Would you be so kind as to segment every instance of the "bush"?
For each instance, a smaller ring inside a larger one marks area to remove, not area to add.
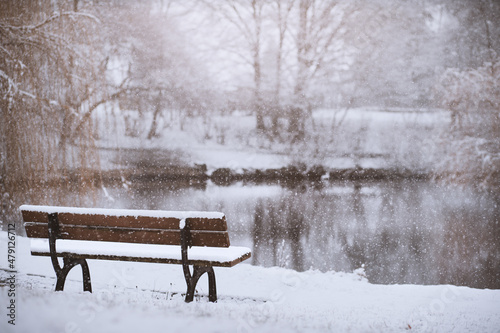
[[[439,100],[443,106],[451,111],[451,118],[450,129],[442,138],[442,144],[444,148],[444,156],[440,156],[435,171],[437,177],[453,182],[473,184],[485,189],[500,189],[500,58],[496,58],[495,62],[485,63],[481,68],[461,70],[457,69],[447,69],[442,76],[439,83],[438,94]]]

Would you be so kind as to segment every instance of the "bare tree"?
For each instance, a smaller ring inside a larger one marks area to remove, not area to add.
[[[273,11],[275,12],[275,21],[278,28],[278,48],[276,54],[276,72],[275,77],[274,104],[273,110],[271,115],[272,119],[271,126],[273,136],[277,136],[279,133],[279,119],[282,114],[283,107],[281,101],[281,95],[283,75],[283,63],[285,56],[285,41],[289,28],[291,14],[295,4],[295,0],[275,0],[273,4],[277,8]]]
[[[99,165],[99,157],[95,148],[91,115],[99,106],[116,97],[124,90],[125,81],[117,86],[109,83],[105,75],[107,60],[102,50],[104,43],[97,31],[103,24],[90,10],[77,7],[78,12],[74,11],[76,3],[48,1],[1,1],[0,6],[0,91],[1,98],[0,165],[3,191],[10,193],[10,198],[16,201],[38,191],[31,191],[42,182],[61,180],[62,187],[67,185],[65,169],[80,170],[79,185],[85,186],[93,183],[93,177],[84,175],[84,170]]]
[[[289,132],[294,133],[294,140],[303,139],[305,122],[312,109],[310,91],[313,80],[317,79],[320,73],[328,74],[328,67],[333,67],[334,63],[339,60],[339,55],[336,49],[342,41],[347,30],[346,25],[349,18],[356,12],[357,6],[355,2],[344,3],[333,1],[299,0],[298,9],[298,23],[293,32],[296,48],[296,65],[294,89],[294,102],[289,117]]]
[[[265,130],[264,115],[264,105],[262,95],[262,66],[261,62],[262,42],[262,32],[264,17],[264,7],[266,4],[266,0],[255,0],[237,1],[228,0],[224,1],[205,1],[205,3],[213,12],[221,17],[235,27],[246,45],[242,48],[238,45],[233,52],[243,59],[245,62],[251,66],[253,73],[253,110],[256,116],[256,128],[259,130]]]

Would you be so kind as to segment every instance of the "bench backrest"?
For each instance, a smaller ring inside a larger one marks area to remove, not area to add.
[[[181,245],[180,230],[185,224],[190,230],[190,245],[195,246],[222,247],[230,247],[226,219],[223,213],[215,212],[188,212],[108,209],[80,208],[24,205],[20,207],[27,236],[33,238],[48,238],[49,215],[57,216],[58,226],[58,239],[102,241],[151,244],[174,245]]]

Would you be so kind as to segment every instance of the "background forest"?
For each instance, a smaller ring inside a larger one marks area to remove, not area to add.
[[[487,191],[499,190],[500,179],[500,3],[493,0],[379,0],[371,1],[267,0],[227,1],[195,0],[108,1],[72,0],[7,0],[0,2],[0,197],[3,215],[34,195],[39,184],[53,183],[61,187],[68,186],[67,178],[76,173],[80,185],[97,186],[93,171],[100,171],[99,142],[102,129],[108,127],[108,122],[120,121],[127,125],[119,136],[154,140],[173,128],[182,132],[191,120],[201,118],[203,131],[216,133],[205,137],[224,145],[228,126],[213,119],[228,119],[237,114],[251,115],[254,121],[250,132],[237,135],[258,137],[262,146],[300,147],[302,153],[337,144],[325,139],[325,132],[354,137],[360,133],[341,132],[345,114],[360,108],[374,108],[378,110],[411,110],[415,112],[447,112],[449,123],[432,142],[427,164],[417,166],[437,179],[476,186]],[[322,109],[335,115],[327,130],[315,121],[313,111]]]

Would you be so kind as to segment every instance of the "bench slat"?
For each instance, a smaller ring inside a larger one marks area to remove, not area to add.
[[[46,212],[32,211],[21,210],[24,222],[35,222],[48,223],[48,215]]]
[[[180,219],[176,217],[163,217],[141,216],[120,216],[96,214],[84,214],[64,213],[58,213],[58,220],[61,225],[76,225],[95,226],[118,227],[154,229],[179,229],[179,225]],[[197,217],[187,218],[186,222],[191,230],[222,231],[227,231],[227,223],[224,215],[222,218],[205,218]],[[22,211],[23,219],[26,222],[33,222],[48,223],[48,215],[46,212],[30,211]]]
[[[63,213],[58,213],[58,220],[60,225],[73,225],[96,226],[119,227],[142,228],[165,229],[179,229],[179,219],[175,218],[162,218],[152,217],[116,216],[94,215]]]
[[[62,253],[58,253],[58,257],[65,257],[76,259],[86,259],[107,260],[120,261],[141,262],[152,263],[173,264],[177,264],[182,265],[182,259],[168,259],[145,257],[130,257],[124,256],[102,255],[87,255],[75,254],[64,252]],[[188,265],[208,266],[219,267],[232,267],[241,262],[251,257],[250,252],[244,256],[229,262],[210,261],[210,260],[205,261],[199,260],[188,260]],[[31,254],[34,256],[51,256],[47,253],[32,252]]]
[[[83,226],[61,225],[60,227],[61,239],[99,241],[154,244],[173,245],[180,245],[180,230],[145,229],[115,228],[104,228]],[[195,230],[191,231],[192,245],[195,246],[220,247],[230,247],[229,236],[227,232],[221,232],[201,231]],[[48,238],[48,224],[40,223],[25,223],[25,229],[28,237],[35,238]]]

